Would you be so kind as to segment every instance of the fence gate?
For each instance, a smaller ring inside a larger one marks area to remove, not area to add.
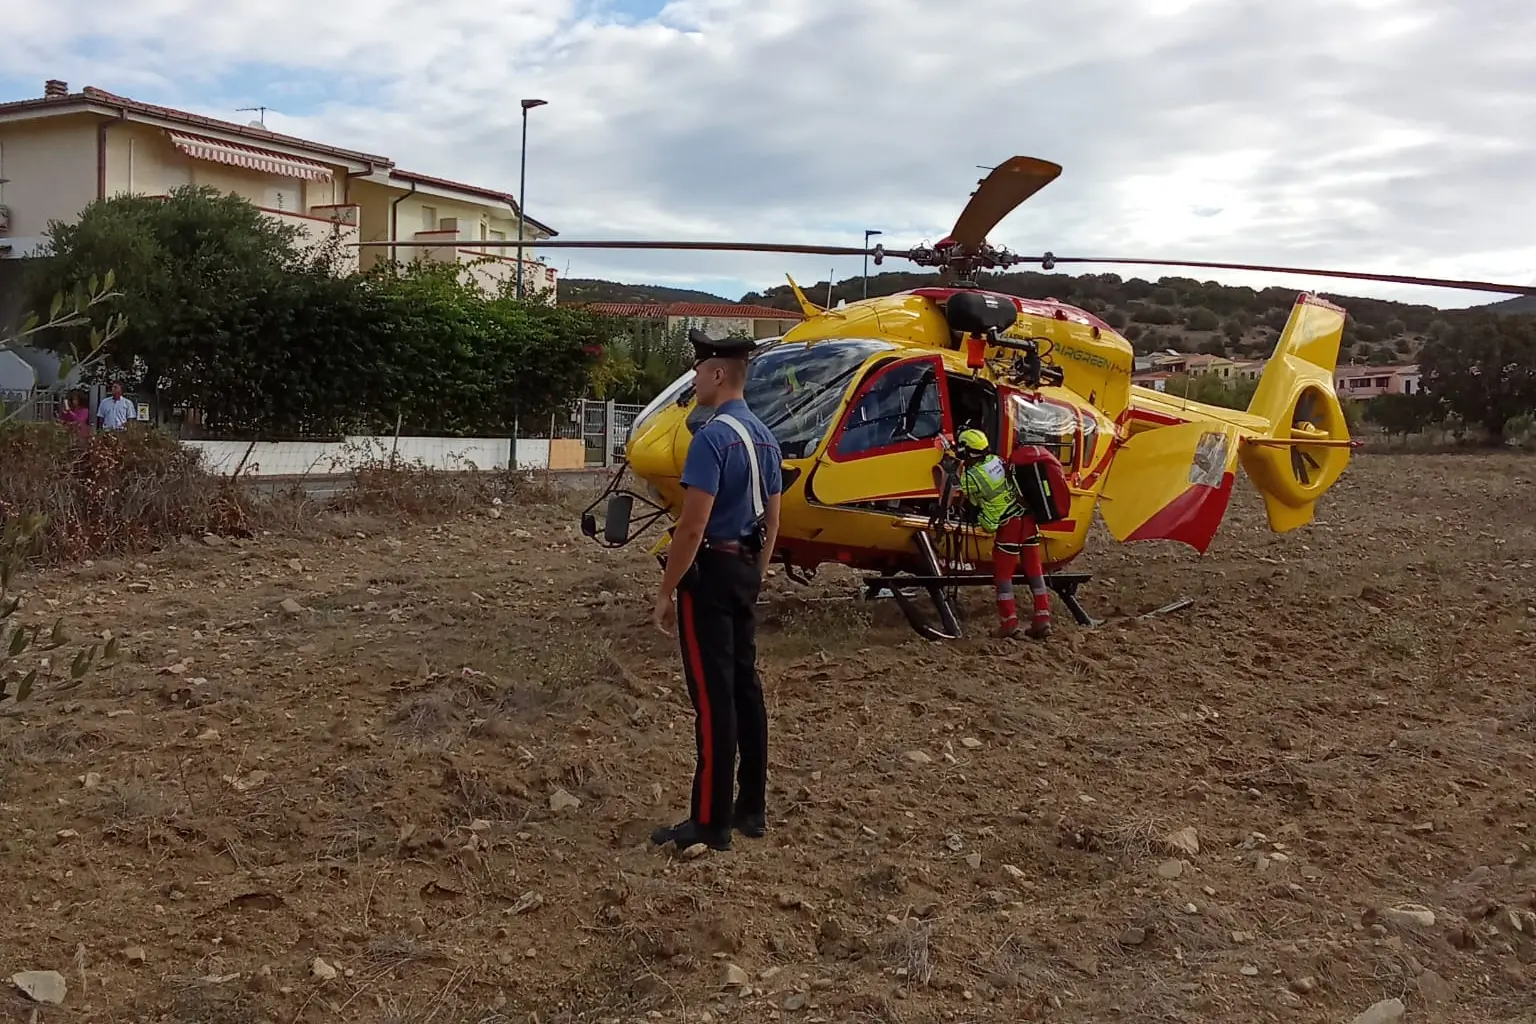
[[[640,405],[609,403],[609,425],[610,429],[609,444],[610,464],[624,461],[630,431],[637,417],[644,407]]]
[[[586,455],[586,463],[589,467],[608,466],[623,462],[630,429],[643,406],[586,399],[580,402],[581,433]]]
[[[607,456],[609,432],[606,403],[592,400],[581,400],[581,435],[584,443],[585,455],[586,466],[604,466],[610,464]]]

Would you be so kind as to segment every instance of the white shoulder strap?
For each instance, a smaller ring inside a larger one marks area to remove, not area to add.
[[[715,417],[733,430],[743,442],[748,457],[752,481],[752,495],[754,518],[761,519],[765,513],[765,500],[762,493],[763,488],[756,451],[756,443],[743,423],[728,414],[722,414]]]

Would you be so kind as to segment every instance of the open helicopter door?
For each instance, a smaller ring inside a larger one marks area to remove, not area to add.
[[[952,416],[947,379],[940,356],[934,355],[900,359],[876,366],[855,389],[807,484],[808,496],[823,505],[860,505],[934,499],[938,493],[933,472],[941,455],[934,442],[941,432],[950,433]]]
[[[1167,540],[1183,542],[1203,554],[1215,535],[1230,501],[1241,444],[1240,428],[1211,420],[1156,428],[1132,436],[1116,453],[1101,493],[1099,511],[1110,532],[1118,541]]]

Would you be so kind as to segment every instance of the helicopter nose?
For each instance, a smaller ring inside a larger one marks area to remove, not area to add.
[[[653,482],[662,479],[680,479],[682,461],[686,454],[687,442],[690,438],[682,428],[683,423],[679,420],[669,425],[659,425],[631,439],[627,455],[631,471],[641,478]],[[677,442],[679,433],[684,434],[680,450]]]

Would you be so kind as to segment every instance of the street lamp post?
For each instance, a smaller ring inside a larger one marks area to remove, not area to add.
[[[868,255],[869,241],[872,236],[882,235],[883,231],[873,230],[864,230],[864,244],[865,252],[864,257],[863,280],[863,298],[868,299]]]
[[[532,108],[544,105],[548,102],[541,99],[521,99],[522,119],[521,166],[518,198],[518,238],[516,272],[516,298],[520,300],[523,296],[523,281],[524,277],[523,250],[525,212],[526,182],[526,160],[528,111]]]

